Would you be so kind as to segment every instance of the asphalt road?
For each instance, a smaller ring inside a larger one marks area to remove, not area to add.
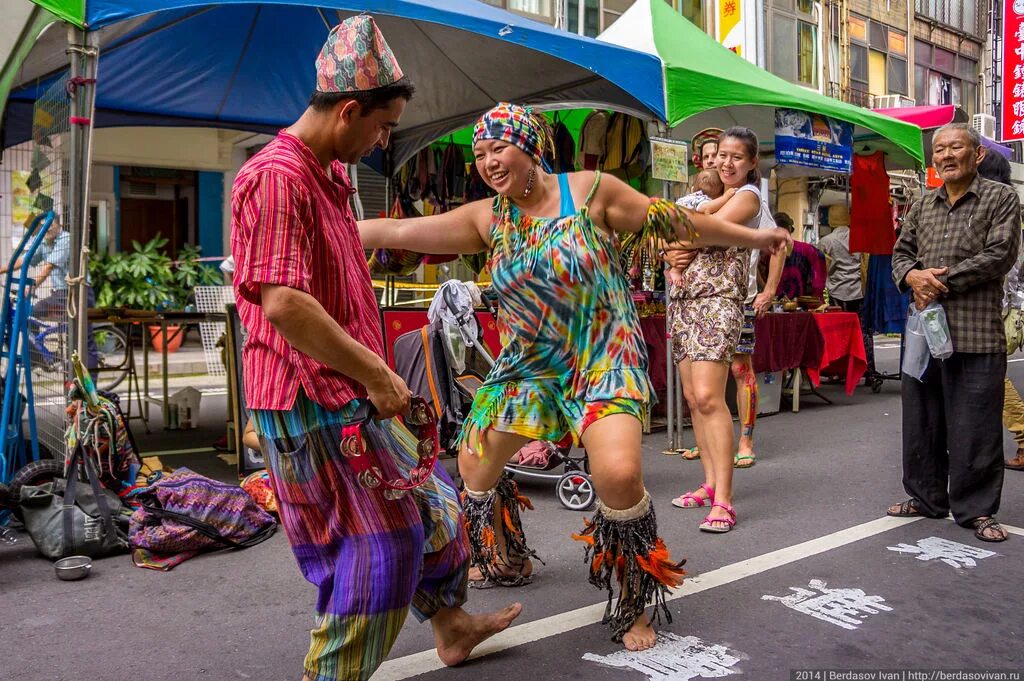
[[[431,629],[410,617],[378,679],[607,679],[677,681],[735,675],[759,681],[841,679],[807,670],[888,670],[910,679],[902,670],[1016,670],[1024,678],[1024,613],[1019,586],[1024,578],[1024,529],[1003,544],[984,544],[948,520],[903,521],[884,518],[885,505],[906,498],[901,486],[899,382],[887,381],[877,396],[862,388],[848,398],[838,385],[823,387],[833,406],[805,397],[800,414],[786,412],[760,420],[756,431],[758,464],[736,474],[737,529],[722,536],[697,531],[702,511],[671,508],[668,500],[700,483],[700,464],[662,455],[664,433],[645,439],[645,475],[668,547],[686,558],[691,577],[670,603],[674,622],[660,627],[663,639],[655,654],[627,657],[599,623],[604,596],[588,584],[581,549],[568,535],[582,527],[584,514],[562,509],[549,483],[521,482],[537,509],[525,514],[527,537],[547,563],[537,566],[535,583],[525,588],[471,591],[467,609],[480,613],[520,599],[526,608],[516,625],[480,652],[487,653],[455,670],[441,670],[432,651]],[[256,679],[261,681],[298,680],[308,640],[314,590],[301,579],[282,533],[247,551],[201,556],[166,574],[134,568],[125,556],[97,561],[90,579],[80,582],[57,582],[48,561],[37,557],[26,535],[15,546],[0,546],[0,681]],[[1009,526],[1024,528],[1024,473],[1007,471],[1000,520]],[[167,458],[171,465],[190,465],[207,474],[229,476],[230,470],[209,454]],[[894,370],[897,348],[879,348],[880,367]],[[1024,363],[1012,361],[1009,375],[1024,388]],[[1007,436],[1004,447],[1009,456],[1014,446]]]

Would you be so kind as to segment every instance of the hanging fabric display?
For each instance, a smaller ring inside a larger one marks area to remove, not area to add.
[[[889,178],[885,168],[884,153],[880,151],[870,155],[855,155],[853,159],[853,171],[851,181],[851,216],[849,249],[851,253],[865,253],[875,255],[891,255],[896,239],[889,194]]]

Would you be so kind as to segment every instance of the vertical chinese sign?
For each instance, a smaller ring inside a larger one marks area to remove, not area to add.
[[[1003,141],[1024,139],[1024,0],[1004,0],[1003,41],[1003,87],[1001,132]]]
[[[756,33],[756,10],[755,3],[751,0],[716,0],[717,14],[716,26],[717,30],[716,40],[723,45],[745,59],[757,64]]]

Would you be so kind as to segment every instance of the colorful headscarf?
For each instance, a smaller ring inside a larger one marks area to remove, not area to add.
[[[531,108],[503,102],[497,105],[483,115],[474,128],[473,141],[474,146],[480,140],[490,139],[504,141],[520,149],[550,173],[550,167],[545,156],[553,156],[553,142],[546,124]]]
[[[327,93],[345,93],[375,89],[391,85],[403,78],[404,74],[394,55],[372,17],[365,15],[358,15],[345,20],[331,31],[316,61],[317,77],[317,91]]]

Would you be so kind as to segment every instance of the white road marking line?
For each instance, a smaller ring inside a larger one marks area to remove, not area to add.
[[[713,570],[686,580],[682,587],[674,590],[666,599],[670,601],[689,596],[847,545],[918,521],[922,517],[898,518],[887,516],[792,546],[774,551]],[[509,628],[486,641],[475,649],[470,659],[474,659],[580,628],[599,623],[604,615],[606,601]],[[434,650],[430,649],[384,662],[374,676],[374,681],[398,681],[444,668]]]

